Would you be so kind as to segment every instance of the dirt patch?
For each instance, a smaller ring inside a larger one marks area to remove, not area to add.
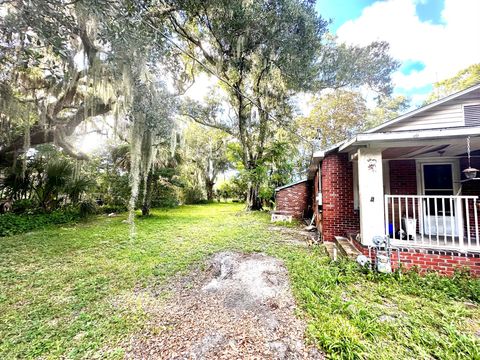
[[[307,246],[315,245],[318,244],[318,233],[315,231],[309,231],[302,228],[290,228],[279,226],[272,225],[267,230],[279,232],[282,236],[280,241],[292,244]]]
[[[191,359],[323,359],[323,355],[314,348],[305,346],[304,341],[304,332],[305,324],[294,315],[295,303],[290,290],[287,271],[280,260],[261,254],[248,255],[229,252],[223,252],[216,255],[208,261],[207,271],[199,271],[186,277],[187,281],[177,281],[178,287],[173,289],[173,296],[164,302],[151,313],[151,322],[144,333],[135,335],[130,341],[127,358]]]

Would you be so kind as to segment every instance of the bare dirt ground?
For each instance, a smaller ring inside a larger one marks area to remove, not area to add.
[[[299,227],[286,228],[286,227],[272,225],[267,228],[271,231],[275,231],[282,234],[282,241],[297,245],[310,246],[318,243],[318,237],[317,232],[308,231]]]
[[[133,337],[128,344],[127,358],[135,359],[314,359],[324,359],[323,355],[311,346],[306,346],[304,342],[304,332],[305,324],[294,315],[295,303],[291,293],[286,269],[280,260],[261,254],[243,254],[227,252],[217,254],[207,262],[207,268],[203,271],[199,269],[178,281],[169,289],[172,295],[159,306],[155,304],[150,307],[151,321],[144,332]]]

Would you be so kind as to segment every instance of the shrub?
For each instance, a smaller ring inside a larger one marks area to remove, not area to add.
[[[49,225],[63,224],[77,221],[80,217],[79,212],[68,209],[63,209],[61,210],[57,210],[50,213],[26,214],[20,214],[9,213],[0,215],[0,237],[18,234],[34,230],[40,229]]]
[[[17,214],[27,213],[36,209],[38,205],[33,200],[29,199],[22,199],[20,200],[16,200],[13,204],[13,212]]]
[[[115,213],[119,213],[124,212],[128,210],[126,205],[122,205],[106,204],[107,205],[103,205],[98,208],[99,212],[106,214]]]
[[[97,213],[98,209],[97,205],[94,201],[90,199],[86,199],[79,202],[78,205],[79,213],[80,217],[84,218]]]
[[[206,199],[203,195],[202,189],[198,187],[189,187],[183,189],[183,202],[186,204],[197,204],[202,203],[202,201]]]
[[[176,186],[167,182],[168,181],[164,181],[159,184],[155,184],[152,194],[151,203],[151,207],[162,208],[171,208],[175,207],[179,205],[179,188]]]

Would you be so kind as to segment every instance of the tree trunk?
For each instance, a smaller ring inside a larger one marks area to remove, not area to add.
[[[257,183],[251,182],[249,183],[248,194],[248,210],[262,210],[262,202],[259,196],[259,189],[260,185]]]
[[[150,215],[151,200],[152,194],[152,179],[153,181],[152,171],[150,171],[146,179],[146,184],[144,184],[145,188],[144,193],[142,205],[142,216],[146,216]]]
[[[207,199],[209,201],[213,201],[213,190],[214,182],[207,179],[205,182],[206,187]]]

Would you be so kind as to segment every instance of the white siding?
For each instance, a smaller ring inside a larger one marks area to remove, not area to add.
[[[460,97],[444,103],[423,112],[419,114],[405,119],[397,123],[385,127],[380,131],[400,131],[411,130],[432,129],[454,127],[460,127],[465,126],[463,108],[464,105],[480,104],[480,90],[477,90]]]

